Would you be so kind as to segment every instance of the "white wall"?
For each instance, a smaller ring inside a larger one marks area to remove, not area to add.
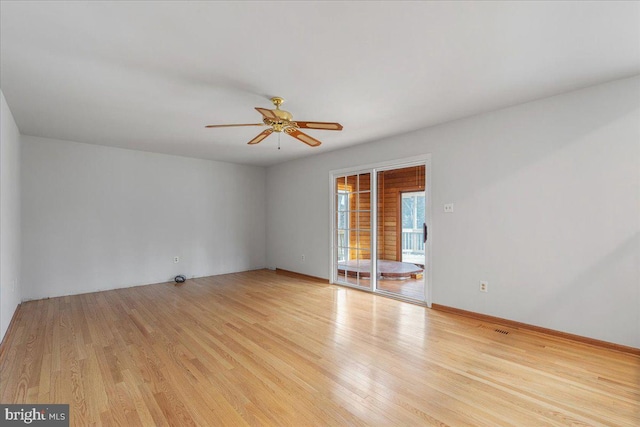
[[[0,341],[3,339],[16,308],[21,299],[20,266],[21,262],[20,245],[20,229],[21,225],[20,210],[20,134],[11,112],[1,91],[0,92],[0,230]]]
[[[23,299],[30,299],[73,294],[168,281],[179,273],[198,277],[265,267],[266,218],[265,168],[178,157],[27,136],[23,136],[22,200],[23,218]],[[179,264],[173,264],[173,256],[180,256]]]
[[[268,169],[268,265],[320,277],[329,278],[329,201],[328,178],[330,170],[432,153],[432,195],[433,303],[454,307],[629,346],[640,347],[640,76],[597,86],[338,151],[273,166]],[[478,292],[478,280],[489,280],[489,293]],[[454,214],[443,214],[443,203],[455,203]]]

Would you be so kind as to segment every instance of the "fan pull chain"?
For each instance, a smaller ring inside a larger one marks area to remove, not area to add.
[[[278,133],[278,150],[280,150],[281,149],[280,144],[280,139],[281,133]]]

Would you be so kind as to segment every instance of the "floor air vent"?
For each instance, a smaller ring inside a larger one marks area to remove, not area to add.
[[[510,332],[505,330],[499,329],[495,329],[495,332],[500,333],[506,335],[510,334],[508,333]]]

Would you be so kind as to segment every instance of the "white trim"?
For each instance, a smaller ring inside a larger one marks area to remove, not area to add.
[[[432,305],[432,298],[433,280],[432,276],[433,268],[432,244],[433,238],[432,215],[432,207],[433,205],[431,191],[432,187],[431,182],[431,172],[432,168],[431,163],[431,154],[425,160],[425,199],[426,203],[425,208],[425,212],[428,236],[425,245],[425,268],[426,272],[425,279],[426,283],[425,292],[425,303],[430,309]]]
[[[378,291],[377,286],[377,247],[378,233],[377,222],[378,218],[377,199],[377,174],[375,168],[372,168],[370,174],[371,189],[370,200],[371,222],[370,242],[371,250],[370,259],[371,257],[370,286],[370,290],[374,293]]]
[[[380,171],[406,167],[419,165],[431,160],[431,154],[426,154],[393,160],[391,160],[370,164],[334,170],[329,171],[330,175],[336,175],[353,174],[363,172],[370,172],[371,169],[376,169]]]
[[[336,280],[336,272],[334,258],[337,249],[333,247],[335,246],[335,238],[336,220],[335,216],[336,208],[336,200],[334,188],[335,186],[335,181],[334,174],[330,172],[329,177],[329,189],[330,201],[329,205],[330,231],[330,242],[329,249],[330,253],[329,258],[329,283],[334,284]]]

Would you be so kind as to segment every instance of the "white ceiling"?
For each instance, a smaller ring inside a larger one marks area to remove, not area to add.
[[[0,1],[0,85],[22,134],[263,166],[344,147],[640,73],[640,2],[305,2],[14,2]],[[253,106],[270,107],[269,96],[283,96],[287,101],[284,106],[297,120],[338,121],[345,126],[342,132],[310,130],[309,134],[324,141],[315,149],[282,134],[280,152],[275,134],[255,147],[246,144],[261,128],[204,129],[205,124],[256,123],[261,120]]]

